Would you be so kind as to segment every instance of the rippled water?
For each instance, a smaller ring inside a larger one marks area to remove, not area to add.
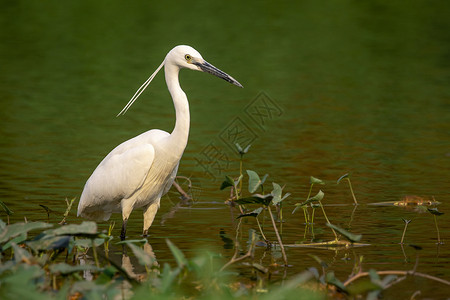
[[[286,186],[285,191],[292,193],[284,205],[283,240],[290,245],[305,238],[302,212],[290,215],[294,204],[307,196],[311,174],[328,182],[320,187],[326,194],[324,202],[331,221],[363,235],[363,241],[371,246],[336,252],[332,251],[288,248],[289,275],[315,264],[307,254],[315,254],[328,261],[342,280],[350,273],[356,256],[364,255],[365,269],[412,269],[416,253],[412,248],[398,245],[403,228],[402,218],[413,220],[406,235],[407,243],[421,245],[419,271],[449,280],[449,254],[448,243],[437,247],[433,217],[396,207],[367,206],[373,202],[396,201],[405,195],[416,195],[441,201],[440,210],[446,213],[438,219],[443,241],[449,240],[450,116],[448,6],[446,2],[385,3],[381,2],[300,2],[294,6],[288,2],[224,3],[191,3],[188,10],[184,1],[172,6],[141,1],[131,3],[101,2],[47,3],[14,1],[0,4],[0,99],[2,106],[0,113],[0,199],[14,211],[13,220],[46,220],[46,215],[39,203],[61,213],[65,208],[64,198],[79,197],[85,181],[104,156],[119,143],[151,128],[173,129],[174,111],[161,73],[125,117],[115,117],[137,88],[161,62],[168,50],[180,43],[191,44],[209,61],[238,79],[246,88],[240,89],[207,75],[186,71],[181,72],[181,83],[190,100],[191,120],[190,139],[178,173],[192,178],[195,205],[177,210],[170,218],[164,217],[179,200],[176,192],[162,199],[161,208],[151,229],[151,243],[160,262],[172,260],[164,241],[169,238],[187,253],[205,245],[229,258],[233,254],[220,237],[221,229],[229,239],[234,236],[232,217],[224,202],[229,193],[217,190],[225,174],[236,175],[239,169],[238,158],[229,147],[235,140],[229,136],[233,129],[245,130],[237,138],[243,145],[251,141],[252,147],[245,157],[244,168],[270,174],[269,180]],[[440,284],[412,278],[402,289],[395,289],[387,294],[403,291],[408,298],[419,288],[424,295],[446,295],[446,290]],[[347,184],[335,185],[336,179],[349,172],[360,205],[350,220],[353,208]],[[129,236],[138,237],[142,227],[141,212],[135,212],[129,224]],[[332,239],[331,232],[325,227],[322,215],[318,212],[315,239]],[[257,228],[251,219],[243,229]],[[347,254],[350,260],[341,260]]]

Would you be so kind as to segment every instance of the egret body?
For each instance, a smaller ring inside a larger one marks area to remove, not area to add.
[[[174,48],[168,53],[163,62],[149,78],[139,89],[119,114],[124,114],[150,83],[160,69],[164,66],[165,78],[167,86],[174,103],[176,114],[176,122],[172,134],[155,128],[122,143],[111,151],[100,163],[85,184],[78,207],[77,215],[91,220],[104,221],[108,220],[112,213],[121,212],[123,221],[121,239],[125,239],[127,221],[132,211],[137,208],[143,208],[143,233],[145,237],[160,205],[160,198],[167,193],[172,185],[176,176],[179,163],[188,141],[190,122],[189,103],[186,95],[181,88],[178,79],[180,69],[184,68],[206,72],[219,77],[242,88],[242,85],[233,78],[205,61],[199,53],[191,47],[182,45]]]

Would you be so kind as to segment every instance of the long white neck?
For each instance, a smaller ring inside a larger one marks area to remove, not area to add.
[[[165,77],[167,86],[173,100],[174,105],[176,113],[176,121],[174,129],[169,137],[169,141],[170,145],[175,153],[181,155],[186,147],[189,133],[190,123],[189,103],[186,95],[180,86],[178,77],[180,68],[175,65],[165,63]]]

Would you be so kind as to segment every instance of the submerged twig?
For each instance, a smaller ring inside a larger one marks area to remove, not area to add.
[[[377,271],[376,273],[379,275],[403,275],[405,276],[410,275],[417,276],[425,278],[439,282],[443,284],[448,285],[450,286],[450,281],[445,280],[434,276],[422,273],[416,272],[414,270],[406,271],[399,271],[393,270],[391,271]],[[369,276],[370,276],[369,272],[360,272],[353,277],[344,282],[344,286],[348,286],[351,283],[362,277]]]
[[[235,252],[233,256],[230,261],[223,266],[220,270],[221,271],[222,271],[230,265],[243,260],[245,259],[253,256],[253,252],[255,239],[254,234],[251,238],[251,242],[249,246],[249,248],[246,254],[240,257],[237,257],[239,252],[239,243],[238,238],[239,234],[239,230],[241,223],[242,219],[239,219],[239,221],[238,225],[236,229],[235,246]]]

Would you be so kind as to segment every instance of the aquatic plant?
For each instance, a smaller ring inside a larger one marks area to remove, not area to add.
[[[403,220],[405,224],[403,232],[401,239],[400,244],[403,244],[404,239],[405,235],[408,225],[412,220],[407,220],[402,218],[402,220]]]
[[[338,184],[344,179],[346,179],[348,182],[349,186],[354,202],[355,205],[358,205],[358,203],[355,196],[352,186],[349,174],[347,173],[343,175],[337,180],[337,184]]]
[[[427,208],[427,211],[433,215],[434,221],[436,227],[438,240],[437,244],[443,244],[443,243],[440,238],[440,234],[438,225],[437,220],[437,216],[440,216],[444,214],[445,213],[441,212],[436,208]]]

